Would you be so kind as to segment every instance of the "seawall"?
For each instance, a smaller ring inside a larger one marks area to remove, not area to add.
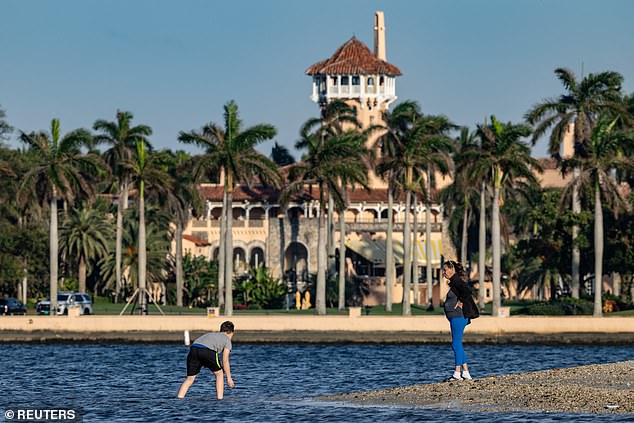
[[[348,343],[447,343],[450,336],[448,321],[442,316],[418,316],[408,317],[386,316],[254,316],[238,315],[230,317],[182,316],[129,316],[99,315],[74,317],[66,316],[0,316],[0,342],[184,342],[184,331],[189,331],[192,339],[200,333],[217,330],[223,321],[230,319],[236,326],[235,342]],[[552,317],[540,316],[494,317],[482,316],[466,327],[465,343],[573,343],[634,344],[634,318],[628,317],[598,318],[587,316]]]

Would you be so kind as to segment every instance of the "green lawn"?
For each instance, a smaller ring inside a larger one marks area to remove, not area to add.
[[[315,309],[303,310],[292,309],[288,311],[284,309],[264,310],[242,309],[234,308],[234,315],[315,315]],[[109,298],[103,297],[93,297],[93,312],[97,315],[118,315],[126,304],[124,303],[114,304],[110,302]],[[362,315],[377,316],[388,316],[386,315],[398,316],[402,316],[402,305],[399,303],[394,303],[392,309],[391,313],[386,312],[384,304],[372,307],[363,307],[361,311]],[[178,307],[173,305],[161,306],[161,308],[165,314],[174,315],[193,315],[206,316],[206,308],[200,308]],[[411,308],[413,316],[423,316],[444,315],[443,310],[441,306],[435,307],[433,311],[427,311],[425,306],[412,305]],[[532,303],[531,302],[515,301],[504,302],[503,306],[511,306],[511,314],[515,314],[515,312]],[[630,316],[634,317],[634,310],[627,310],[613,313],[606,313],[605,317],[614,316]],[[327,308],[327,315],[348,315],[348,310],[340,311],[336,308]],[[155,305],[149,303],[149,314],[154,315],[160,314]],[[34,299],[29,302],[27,314],[35,314],[34,309]],[[488,302],[482,315],[491,315],[491,304]],[[132,304],[126,311],[126,315],[131,314]]]

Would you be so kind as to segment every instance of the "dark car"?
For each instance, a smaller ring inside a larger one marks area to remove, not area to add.
[[[14,298],[2,298],[0,301],[0,315],[4,314],[5,315],[12,315],[17,314],[22,315],[26,314],[26,307],[18,300]]]

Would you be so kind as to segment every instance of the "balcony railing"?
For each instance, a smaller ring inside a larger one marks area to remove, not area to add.
[[[387,222],[385,221],[380,222],[377,221],[373,222],[346,222],[346,232],[387,232]],[[442,232],[442,223],[435,223],[431,223],[431,232]],[[393,225],[393,231],[398,232],[403,230],[403,222],[395,222]],[[425,230],[425,225],[424,222],[418,223],[418,227],[421,232]],[[334,229],[338,230],[339,227],[337,222]],[[410,222],[410,229],[412,226],[412,222]]]

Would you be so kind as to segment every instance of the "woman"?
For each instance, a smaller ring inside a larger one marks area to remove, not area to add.
[[[472,378],[469,372],[466,355],[463,347],[462,340],[465,328],[469,324],[471,319],[477,318],[479,315],[478,308],[472,296],[471,291],[465,280],[466,276],[463,268],[460,263],[453,261],[446,261],[443,267],[443,276],[449,280],[448,284],[450,288],[444,303],[444,308],[445,314],[450,323],[452,342],[452,348],[454,352],[455,360],[455,371],[448,381],[472,380]]]

